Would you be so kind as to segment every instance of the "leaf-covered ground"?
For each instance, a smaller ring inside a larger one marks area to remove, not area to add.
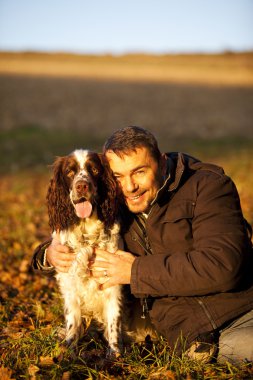
[[[55,280],[32,273],[30,269],[30,263],[33,251],[38,244],[49,236],[47,213],[44,200],[50,174],[34,169],[11,175],[2,175],[0,189],[1,196],[0,215],[0,228],[1,232],[0,247],[1,252],[0,269],[0,379],[82,379],[89,378],[112,379],[120,378],[137,379],[253,379],[253,369],[251,364],[243,364],[239,369],[230,365],[203,364],[191,361],[185,357],[177,357],[170,352],[164,341],[153,347],[134,346],[122,357],[113,362],[105,360],[105,347],[102,340],[92,341],[85,339],[81,342],[78,353],[74,354],[64,346],[59,338],[59,327],[63,326],[62,307]],[[253,169],[248,156],[244,163],[245,170],[238,170],[232,161],[227,163],[229,169],[235,176],[242,197],[243,207],[249,217],[253,215],[252,202],[252,184],[248,183],[248,171]]]

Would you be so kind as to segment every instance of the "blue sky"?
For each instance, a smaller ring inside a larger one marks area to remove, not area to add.
[[[120,54],[130,52],[164,53],[177,52],[219,52],[225,50],[241,51],[246,50],[253,50],[253,0],[118,0],[0,0],[0,50],[68,51],[66,52],[101,54],[105,53]]]

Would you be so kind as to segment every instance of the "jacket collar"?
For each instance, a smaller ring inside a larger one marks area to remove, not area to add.
[[[185,169],[185,166],[184,157],[182,153],[178,153],[177,156],[177,160],[173,159],[173,156],[168,154],[166,155],[167,159],[167,165],[165,178],[164,182],[162,186],[158,191],[154,200],[152,201],[151,206],[157,201],[164,192],[164,191],[168,191],[170,192],[176,190],[179,185],[181,179]]]

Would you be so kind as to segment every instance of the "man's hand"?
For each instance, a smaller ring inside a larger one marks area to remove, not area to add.
[[[47,256],[46,254],[48,264],[53,267],[59,272],[68,272],[69,269],[72,263],[75,258],[75,253],[72,252],[70,248],[60,243],[60,238],[59,233],[56,233],[56,234],[47,250]]]
[[[104,250],[96,248],[95,253],[90,261],[89,268],[93,277],[98,280],[100,290],[105,289],[115,285],[130,284],[131,272],[132,264],[136,257],[131,254],[124,251],[118,250],[114,253],[110,253]],[[101,284],[100,278],[103,282]]]

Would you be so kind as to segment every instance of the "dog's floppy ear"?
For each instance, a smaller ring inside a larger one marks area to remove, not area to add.
[[[46,198],[47,202],[49,219],[49,224],[53,231],[67,229],[71,225],[78,221],[78,219],[74,211],[73,205],[71,203],[69,195],[69,189],[65,180],[63,169],[63,164],[67,157],[58,157],[55,161],[53,165],[53,176],[50,181],[48,189]]]
[[[99,215],[105,223],[105,228],[107,231],[111,228],[115,221],[116,217],[118,213],[118,187],[117,182],[110,168],[109,164],[104,155],[100,154],[99,155],[103,168],[103,173],[99,180],[98,190],[99,202],[100,209],[101,215]]]

